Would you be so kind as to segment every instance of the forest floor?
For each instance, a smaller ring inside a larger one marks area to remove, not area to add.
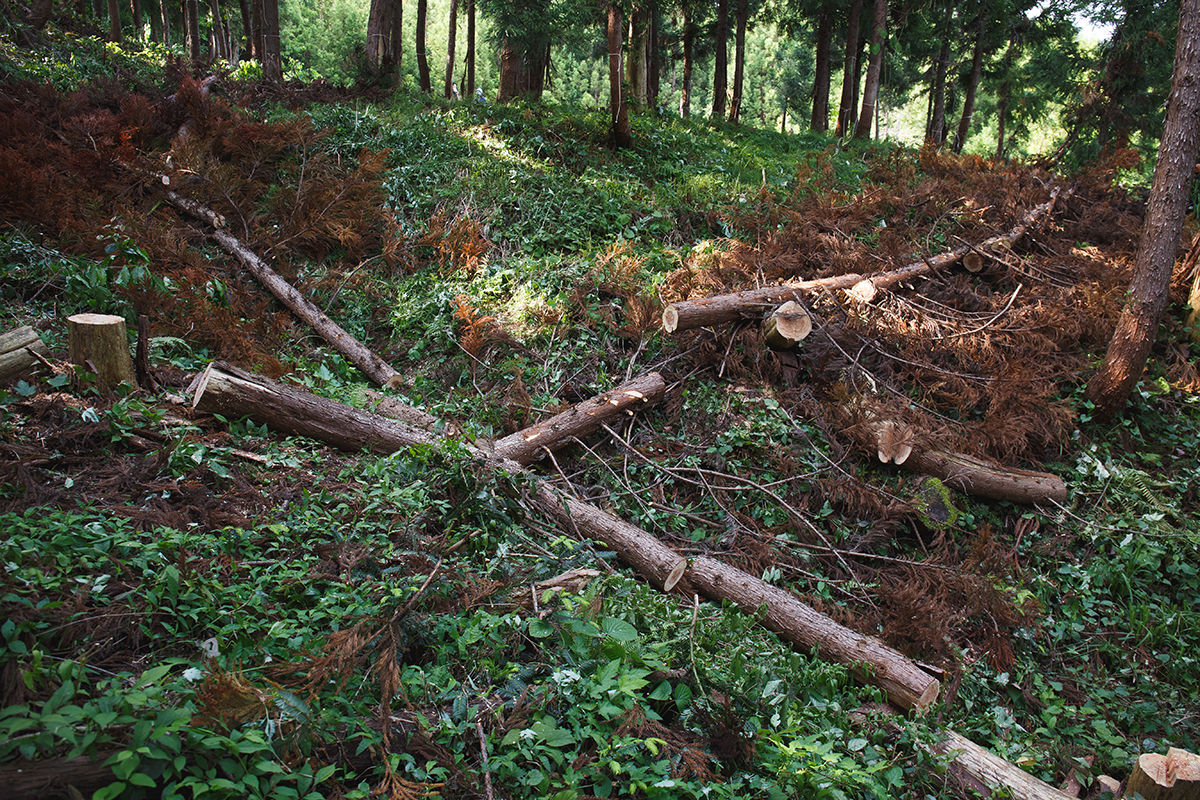
[[[1141,228],[1142,198],[1114,182],[1133,154],[1119,152],[1084,175],[1060,176],[1039,165],[692,124],[638,116],[632,152],[607,150],[602,113],[340,96],[327,87],[276,88],[166,76],[162,87],[107,78],[73,93],[17,82],[0,87],[0,248],[5,264],[0,330],[30,324],[52,349],[51,367],[0,390],[0,526],[3,532],[0,770],[81,758],[100,770],[40,787],[52,795],[70,782],[110,797],[209,791],[230,796],[657,797],[928,797],[954,792],[927,745],[947,725],[1050,784],[1095,797],[1101,772],[1125,778],[1136,754],[1200,744],[1197,694],[1200,377],[1180,322],[1189,276],[1180,268],[1154,358],[1124,417],[1109,425],[1093,421],[1081,392],[1115,325]],[[650,370],[666,380],[664,401],[562,451],[533,470],[556,486],[644,529],[686,557],[711,556],[789,591],[818,611],[915,659],[943,682],[939,703],[925,715],[886,714],[881,692],[812,652],[796,652],[729,604],[657,592],[608,552],[528,507],[519,480],[480,465],[466,445],[499,439]],[[217,359],[360,408],[370,406],[367,379],[274,300],[163,193],[169,189],[224,216],[228,230],[402,374],[398,396],[445,421],[446,445],[383,455],[347,452],[190,407],[190,378]],[[1047,202],[1014,246],[988,250],[977,273],[956,264],[893,285],[864,302],[838,289],[804,295],[815,329],[793,352],[765,346],[757,306],[733,322],[666,335],[659,324],[666,305],[793,280],[876,275],[1012,231]],[[889,419],[922,451],[959,453],[997,467],[1056,475],[1068,495],[1029,503],[977,496],[877,458],[876,420]],[[65,316],[83,310],[148,318],[152,388],[104,391],[67,363]],[[541,583],[569,572],[563,592]]]

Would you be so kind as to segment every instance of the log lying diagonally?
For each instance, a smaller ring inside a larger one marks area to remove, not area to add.
[[[765,305],[775,305],[787,300],[797,300],[804,294],[826,290],[848,290],[858,301],[869,302],[877,291],[909,279],[951,266],[961,260],[969,253],[1002,250],[1013,246],[1041,216],[1051,213],[1060,191],[1056,186],[1048,201],[1031,209],[1017,226],[1005,234],[992,237],[976,245],[964,245],[894,270],[867,276],[854,273],[807,281],[801,281],[690,301],[669,304],[663,311],[663,330],[667,333],[732,322],[745,316],[761,314]]]
[[[680,587],[719,600],[729,600],[750,614],[764,611],[763,624],[806,650],[817,649],[822,656],[850,665],[859,678],[883,689],[892,702],[905,709],[924,710],[938,698],[940,683],[894,649],[876,639],[858,634],[803,604],[791,594],[711,558],[691,558]],[[434,435],[394,420],[386,419],[220,364],[210,364],[198,384],[192,401],[195,408],[232,417],[248,416],[281,432],[316,438],[344,449],[391,452],[413,445],[435,444]],[[542,512],[582,538],[599,540],[659,589],[684,558],[648,532],[561,491],[525,472],[517,461],[501,458],[481,447],[467,447],[469,452],[489,465],[529,480],[531,502]]]
[[[393,367],[347,332],[314,305],[243,243],[224,229],[224,218],[207,207],[183,197],[172,191],[167,191],[164,196],[179,209],[212,225],[214,229],[212,235],[221,247],[234,256],[268,290],[302,320],[319,333],[327,342],[377,384],[389,388],[397,388],[403,381]]]
[[[847,663],[858,677],[882,688],[891,702],[905,710],[928,708],[937,698],[941,684],[902,655],[876,639],[853,632],[798,601],[793,595],[709,557],[686,560],[646,531],[563,492],[525,471],[516,461],[498,459],[484,448],[468,446],[467,451],[491,468],[502,470],[526,482],[530,503],[568,531],[603,543],[660,590],[685,561],[686,570],[678,588],[714,599],[732,601],[749,614],[762,614],[762,624],[806,650],[816,648],[819,655]],[[384,452],[434,442],[431,433],[318,397],[224,365],[213,364],[198,383],[192,406],[230,416],[251,416],[282,432],[310,436],[340,447]],[[948,729],[929,750],[949,758],[950,779],[965,792],[975,788],[1000,787],[1019,800],[1062,800],[1066,795]],[[335,419],[378,433],[379,443],[363,444],[361,436],[348,436],[336,431]]]
[[[0,384],[38,365],[50,356],[49,349],[34,330],[28,326],[23,326],[0,335]]]

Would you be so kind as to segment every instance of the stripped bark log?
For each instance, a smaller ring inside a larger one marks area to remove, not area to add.
[[[388,388],[397,388],[402,382],[401,377],[393,367],[343,329],[306,298],[238,239],[223,229],[224,218],[207,207],[168,191],[165,195],[172,204],[184,211],[207,222],[214,227],[213,238],[251,272],[258,281],[303,321],[315,330],[335,349],[349,360],[374,382]]]
[[[531,463],[551,452],[595,431],[614,417],[631,413],[659,402],[665,394],[665,384],[659,372],[652,372],[624,384],[612,390],[580,403],[553,417],[495,442],[495,455],[502,459],[510,459],[524,465]]]
[[[789,299],[798,299],[801,295],[824,290],[847,290],[858,302],[871,302],[878,290],[925,274],[950,267],[972,252],[984,253],[1007,249],[1016,243],[1041,216],[1050,214],[1059,195],[1059,188],[1054,188],[1050,200],[1031,209],[1017,226],[1005,234],[992,237],[977,245],[964,245],[894,270],[867,276],[854,273],[809,281],[802,281],[691,301],[682,301],[668,305],[663,311],[663,330],[667,333],[732,322],[747,315],[759,314],[765,304],[780,303]]]
[[[27,325],[0,335],[0,383],[4,383],[41,363],[43,359],[48,359],[50,354],[48,348],[33,329]]]
[[[897,651],[876,639],[856,633],[812,609],[787,592],[771,586],[753,576],[709,558],[692,558],[679,584],[682,590],[699,592],[710,598],[731,601],[750,614],[763,613],[762,624],[808,651],[815,648],[823,656],[847,664],[858,678],[883,688],[891,701],[905,709],[924,710],[937,699],[941,684]],[[195,391],[193,407],[227,416],[248,416],[286,433],[310,436],[345,449],[390,452],[417,444],[432,444],[436,441],[427,433],[395,421],[386,420],[331,400],[307,394],[222,364],[209,365]],[[685,558],[647,532],[527,474],[517,462],[498,458],[484,449],[468,446],[467,451],[492,466],[527,480],[530,503],[561,526],[583,538],[599,540],[658,589],[677,577],[678,565]]]

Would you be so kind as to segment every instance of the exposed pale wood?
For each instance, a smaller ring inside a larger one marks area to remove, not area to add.
[[[510,459],[522,464],[529,464],[544,456],[546,452],[556,450],[595,431],[615,417],[625,415],[659,402],[665,394],[665,384],[659,372],[652,372],[637,378],[612,390],[577,404],[557,415],[497,441],[495,445],[496,457]]]
[[[1096,787],[1099,793],[1110,792],[1114,798],[1120,796],[1121,788],[1121,782],[1116,779],[1106,775],[1099,775],[1096,780]]]
[[[946,774],[961,796],[968,797],[980,796],[987,798],[1000,796],[1014,800],[1076,800],[1073,796],[1043,782],[1011,763],[948,728],[942,732],[939,741],[929,749],[933,754],[951,756]]]
[[[789,300],[781,305],[769,316],[764,320],[763,327],[764,340],[771,349],[780,350],[792,349],[808,336],[812,329],[812,319],[806,309],[794,300]]]
[[[68,316],[69,361],[95,373],[100,387],[110,388],[122,383],[134,384],[135,380],[132,359],[130,355],[125,321],[121,316],[89,313]]]
[[[1031,209],[1017,226],[1005,234],[992,237],[976,245],[964,245],[893,270],[868,276],[849,274],[808,281],[802,281],[691,301],[682,301],[668,305],[663,312],[663,330],[668,333],[730,322],[761,311],[763,305],[797,298],[804,294],[825,290],[852,290],[852,299],[869,303],[878,290],[932,272],[952,266],[971,252],[986,253],[990,250],[1006,250],[1017,242],[1039,218],[1051,212],[1060,192],[1057,187],[1052,191],[1050,200]]]
[[[1144,800],[1200,800],[1200,757],[1190,752],[1170,747],[1166,755],[1154,753],[1141,755],[1135,764],[1126,789],[1126,796],[1132,796],[1136,792],[1141,794]]]
[[[440,423],[439,419],[424,411],[401,400],[387,396],[373,390],[368,390],[364,392],[369,411],[427,430],[433,430],[438,427]]]
[[[891,701],[904,708],[923,710],[936,700],[941,685],[904,656],[877,639],[854,632],[802,603],[794,596],[751,575],[707,557],[691,558],[679,586],[714,599],[731,601],[751,615],[763,611],[762,624],[808,652],[816,648],[822,656],[849,665],[857,677],[882,688]],[[427,432],[241,371],[224,364],[209,365],[195,390],[194,407],[229,417],[248,416],[276,430],[313,437],[345,449],[390,452],[417,444],[432,445],[438,441]],[[528,487],[530,503],[565,529],[585,538],[602,542],[653,585],[662,589],[684,557],[649,533],[524,472],[521,465],[510,459],[500,459],[482,448],[466,445],[467,452],[496,468],[520,475]]]
[[[978,273],[984,268],[984,259],[978,252],[972,251],[965,254],[962,261],[965,268],[972,273]]]
[[[213,238],[255,276],[258,281],[303,321],[314,329],[334,348],[377,384],[390,388],[398,387],[402,382],[401,377],[393,367],[347,332],[314,305],[237,238],[223,230],[224,218],[206,207],[168,190],[165,194],[169,201],[182,210],[207,222],[214,227]]]
[[[28,325],[0,334],[0,383],[6,382],[41,363],[41,359],[48,359],[50,354],[48,348],[33,329]]]

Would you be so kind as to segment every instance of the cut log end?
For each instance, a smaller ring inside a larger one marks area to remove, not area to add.
[[[672,333],[677,330],[679,323],[679,315],[674,305],[668,305],[664,310],[662,320],[663,331],[667,333]]]
[[[664,582],[663,587],[663,591],[667,593],[672,591],[682,578],[686,571],[688,563],[686,559],[681,558],[671,570]]]
[[[397,389],[401,387],[403,383],[402,377],[397,373],[391,377],[384,383],[384,387],[390,389]]]
[[[1195,800],[1200,797],[1200,757],[1187,751],[1170,747],[1166,755],[1153,753],[1140,755],[1130,776],[1127,791],[1131,797],[1135,791],[1147,800]]]
[[[983,257],[977,252],[971,251],[964,255],[962,263],[967,270],[972,273],[978,273],[983,269],[984,265]]]
[[[67,318],[68,330],[69,357],[72,364],[84,367],[96,374],[96,379],[102,387],[109,388],[121,383],[135,384],[134,371],[127,340],[125,320],[120,316],[90,313],[80,313]]]
[[[913,704],[914,711],[918,714],[924,714],[931,706],[935,704],[940,694],[940,682],[935,679],[931,679],[929,684]]]
[[[763,322],[764,339],[770,348],[776,350],[789,350],[795,347],[812,332],[812,320],[806,309],[796,301],[788,301],[773,311]]]
[[[851,301],[864,304],[872,302],[877,294],[877,290],[874,282],[870,279],[863,279],[847,290],[847,295]]]

